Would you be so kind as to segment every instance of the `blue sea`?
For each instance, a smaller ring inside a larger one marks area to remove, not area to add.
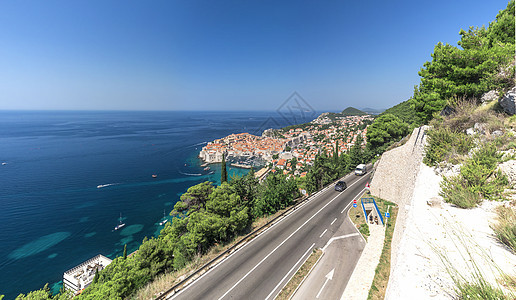
[[[220,165],[211,165],[211,170],[205,171],[196,155],[205,143],[232,133],[247,132],[259,134],[266,128],[292,125],[292,121],[274,112],[85,112],[59,111],[0,111],[0,294],[5,294],[7,299],[15,298],[18,294],[41,288],[46,282],[55,292],[60,288],[63,272],[98,254],[102,254],[112,258],[121,255],[126,243],[129,252],[136,250],[145,236],[157,236],[162,228],[159,224],[165,210],[167,215],[188,187],[207,180],[220,184]],[[314,119],[314,114],[302,114],[295,119],[296,124]],[[230,168],[229,175],[243,175],[249,170]],[[126,226],[117,232],[113,230],[118,223],[120,213]],[[100,185],[109,185],[102,188],[96,188]]]

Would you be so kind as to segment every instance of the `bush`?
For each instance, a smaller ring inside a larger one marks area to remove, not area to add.
[[[425,148],[426,154],[424,158],[424,163],[430,166],[434,166],[444,161],[448,161],[452,163],[458,163],[459,158],[461,155],[465,155],[471,150],[474,145],[473,138],[461,132],[454,132],[447,128],[438,128],[427,131],[428,139],[428,143]]]
[[[464,186],[462,178],[459,176],[455,176],[449,178],[445,177],[441,185],[442,190],[440,194],[443,198],[445,202],[451,203],[461,208],[470,208],[474,207],[481,202],[481,198],[479,193],[472,192],[471,190]]]
[[[502,174],[500,170],[496,170],[498,162],[502,160],[502,155],[497,152],[497,148],[492,144],[488,144],[475,152],[471,158],[467,160],[462,167],[458,176],[444,178],[441,184],[442,190],[440,194],[446,202],[452,203],[462,208],[468,208],[473,207],[480,203],[482,198],[496,199],[500,198],[505,188],[508,184],[508,180],[506,176]]]
[[[511,248],[516,253],[516,213],[513,208],[501,206],[497,208],[497,223],[492,226],[496,236],[501,242]]]
[[[368,224],[364,223],[365,224],[361,224],[359,228],[359,232],[365,237],[368,237],[370,235],[369,228]]]
[[[461,169],[460,174],[464,181],[465,185],[473,192],[479,193],[483,196],[492,199],[496,199],[501,195],[508,183],[507,177],[501,173],[501,171],[496,171],[497,165],[503,154],[497,153],[497,149],[492,143],[481,148],[474,153],[472,158],[467,161],[466,162]]]

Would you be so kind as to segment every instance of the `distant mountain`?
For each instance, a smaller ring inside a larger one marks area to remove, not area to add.
[[[345,109],[339,114],[342,116],[357,116],[365,115],[369,114],[365,112],[360,110],[353,107],[349,107]]]
[[[361,110],[367,113],[372,114],[379,114],[385,111],[385,109],[377,109],[366,107],[367,108],[362,108]]]

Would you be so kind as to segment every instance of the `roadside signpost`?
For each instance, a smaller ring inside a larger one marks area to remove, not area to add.
[[[389,214],[390,205],[388,205],[387,208],[387,212],[385,212],[385,216],[386,218],[385,222],[385,226],[387,226],[388,219],[390,218],[390,212]]]

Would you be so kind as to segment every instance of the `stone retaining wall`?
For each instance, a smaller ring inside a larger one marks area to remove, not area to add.
[[[391,248],[391,268],[396,265],[397,259],[397,254],[402,233],[406,230],[406,219],[416,180],[423,157],[424,147],[426,139],[426,130],[430,127],[426,126],[422,126],[414,129],[408,141],[403,145],[388,151],[383,154],[374,172],[373,180],[371,181],[370,188],[372,194],[386,200],[396,203],[399,207],[399,211],[393,237]]]

